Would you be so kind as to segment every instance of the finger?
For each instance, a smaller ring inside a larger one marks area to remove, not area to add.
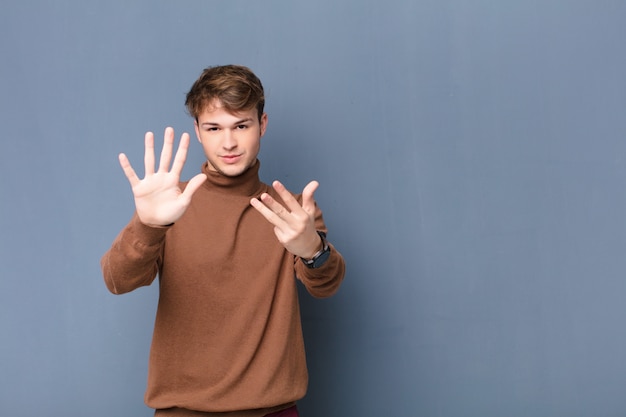
[[[182,194],[185,198],[190,199],[197,189],[206,181],[207,177],[205,174],[198,174],[189,181]]]
[[[131,186],[132,187],[140,181],[130,163],[126,155],[122,153],[118,157],[120,165]]]
[[[189,144],[190,139],[188,133],[183,133],[180,143],[175,156],[171,171],[176,174],[180,176],[186,160]]]
[[[154,134],[151,132],[146,132],[145,137],[145,149],[144,158],[145,172],[145,176],[152,175],[154,172],[154,165],[155,161],[154,152]]]
[[[264,193],[260,196],[259,200],[279,217],[285,221],[289,221],[290,215],[293,213],[285,207],[285,206],[275,199],[268,193]],[[296,200],[296,208],[299,209],[301,208],[297,205],[297,201]]]
[[[252,198],[250,203],[266,220],[276,227],[280,229],[285,228],[285,221],[272,210],[266,206],[263,202],[256,198]]]
[[[173,145],[174,141],[174,130],[170,127],[166,127],[164,134],[164,141],[163,148],[161,154],[158,172],[167,172],[171,161]]]
[[[301,206],[295,198],[286,188],[280,181],[276,180],[271,184],[275,190],[284,202],[286,207],[289,209],[289,213],[301,209]]]
[[[313,215],[315,211],[315,205],[314,194],[318,187],[319,187],[319,183],[316,181],[312,181],[307,184],[303,190],[302,195],[302,207],[308,214]]]

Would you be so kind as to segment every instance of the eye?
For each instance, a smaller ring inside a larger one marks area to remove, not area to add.
[[[240,124],[242,125],[239,125],[238,124],[237,129],[242,130],[247,129],[248,126],[244,124]]]
[[[218,131],[218,128],[216,127],[205,127],[205,129],[204,130],[208,132],[214,132]]]

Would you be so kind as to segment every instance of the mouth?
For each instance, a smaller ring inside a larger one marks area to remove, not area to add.
[[[223,155],[219,157],[226,163],[229,164],[233,164],[239,161],[242,156],[243,155],[240,154],[236,155]]]

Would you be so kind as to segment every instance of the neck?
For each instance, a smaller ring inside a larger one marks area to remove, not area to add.
[[[238,176],[227,176],[215,171],[210,170],[206,161],[202,167],[202,172],[207,175],[207,180],[203,185],[213,190],[231,194],[251,197],[256,196],[262,185],[259,176],[260,161],[257,160],[254,165]]]

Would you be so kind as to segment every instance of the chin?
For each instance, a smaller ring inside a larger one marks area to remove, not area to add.
[[[221,174],[228,177],[235,177],[240,175],[247,171],[250,167],[248,166],[225,166],[221,167],[217,167],[217,171]]]

